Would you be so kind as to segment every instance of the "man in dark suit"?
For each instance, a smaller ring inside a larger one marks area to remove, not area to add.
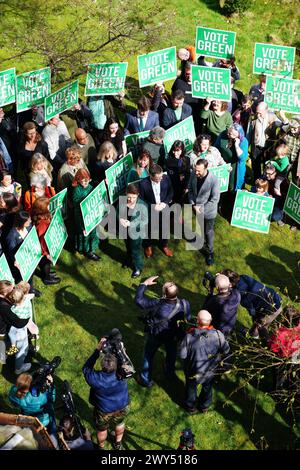
[[[192,108],[187,104],[183,102],[185,97],[184,92],[180,89],[176,89],[178,90],[173,91],[171,97],[171,107],[166,108],[163,114],[163,128],[167,129],[182,121],[188,117],[192,115]]]
[[[163,227],[162,221],[164,217],[169,217],[168,211],[168,207],[173,197],[173,189],[169,176],[164,174],[162,169],[159,165],[155,164],[149,170],[150,176],[141,180],[139,186],[141,199],[147,203],[149,212],[149,237],[143,241],[145,256],[148,258],[153,255],[151,235],[153,230],[154,229],[158,228],[158,235],[159,243],[163,251],[166,256],[172,257],[173,253],[167,245],[167,239],[164,238]],[[158,212],[158,216],[155,221],[158,225],[158,227],[154,227],[153,217]],[[168,225],[166,222],[164,225]]]
[[[144,96],[138,101],[137,105],[138,109],[135,111],[126,114],[126,122],[124,130],[124,134],[126,135],[152,130],[154,127],[159,126],[159,116],[157,112],[150,110],[151,104],[150,100]]]

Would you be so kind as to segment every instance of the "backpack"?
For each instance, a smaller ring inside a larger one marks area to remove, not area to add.
[[[178,299],[175,306],[168,316],[169,317],[156,321],[155,316],[161,306],[161,302],[153,309],[149,313],[142,317],[137,317],[145,324],[144,332],[154,336],[156,336],[165,330],[165,328],[170,320],[180,311],[181,307],[181,303],[179,299]],[[184,310],[184,314],[186,315],[187,306],[185,300],[183,300]]]

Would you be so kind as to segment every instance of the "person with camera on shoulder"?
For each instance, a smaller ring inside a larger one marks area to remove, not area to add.
[[[125,429],[125,425],[124,420],[129,410],[129,397],[127,380],[123,380],[117,375],[118,361],[116,356],[109,352],[105,353],[102,358],[101,362],[102,370],[94,370],[95,364],[100,355],[106,348],[107,338],[103,337],[100,340],[95,350],[85,363],[82,370],[87,384],[91,387],[89,401],[94,407],[94,420],[97,432],[97,437],[99,448],[104,449],[109,427],[114,428],[115,436],[115,441],[113,444],[114,449],[118,450],[122,450],[122,440]]]
[[[165,375],[169,380],[176,379],[175,368],[177,349],[178,335],[182,332],[178,323],[186,320],[190,320],[191,316],[189,302],[184,299],[177,298],[179,288],[174,282],[165,282],[162,288],[162,297],[159,299],[151,299],[145,296],[145,291],[148,287],[156,284],[156,280],[159,276],[151,276],[138,286],[135,298],[135,303],[144,310],[150,310],[149,314],[141,319],[145,324],[146,340],[145,344],[142,370],[137,380],[140,385],[146,387],[153,387],[152,374],[154,355],[159,348],[164,345],[166,353],[165,368]]]
[[[190,414],[194,414],[200,411],[203,413],[207,412],[212,402],[213,394],[213,381],[218,367],[222,359],[226,359],[230,350],[229,345],[223,333],[211,325],[212,321],[212,315],[206,310],[200,310],[197,316],[197,326],[189,329],[180,346],[180,356],[184,361],[184,369],[186,381],[185,386],[185,398],[184,407]],[[197,401],[197,389],[198,384],[203,385]]]
[[[212,273],[205,273],[204,279],[209,278],[209,293],[205,300],[202,308],[208,311],[212,316],[212,323],[214,327],[222,332],[227,338],[234,328],[236,323],[238,307],[241,301],[241,294],[237,289],[232,287],[229,279],[226,275],[218,273],[215,277],[210,274]],[[214,294],[214,287],[217,291],[217,294]]]

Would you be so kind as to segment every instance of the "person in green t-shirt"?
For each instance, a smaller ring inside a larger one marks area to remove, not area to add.
[[[206,98],[206,103],[203,110],[200,113],[200,117],[204,120],[206,128],[206,132],[210,134],[212,139],[213,145],[220,133],[228,129],[233,123],[231,114],[227,111],[228,103],[220,100],[213,100],[210,98]]]

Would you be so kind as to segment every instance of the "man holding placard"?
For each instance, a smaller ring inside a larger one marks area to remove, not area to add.
[[[158,113],[150,110],[151,104],[150,100],[144,96],[138,101],[137,105],[138,109],[135,111],[126,114],[126,122],[124,130],[124,135],[139,133],[139,132],[148,131],[159,125],[159,118]]]
[[[171,107],[166,108],[163,114],[163,128],[168,129],[182,121],[192,115],[192,108],[188,104],[184,103],[184,92],[179,89],[172,92],[171,99]]]

